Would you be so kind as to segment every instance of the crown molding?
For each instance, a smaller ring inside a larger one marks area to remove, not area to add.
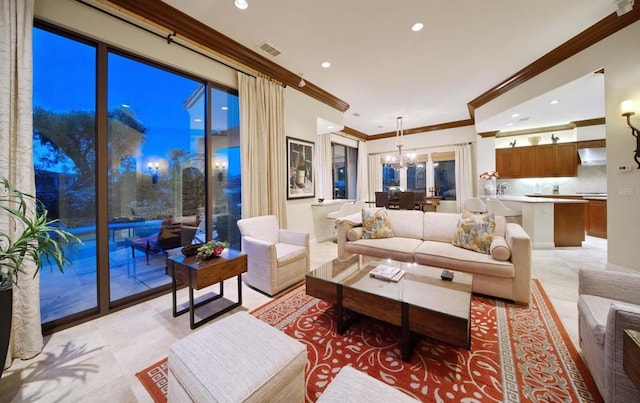
[[[474,121],[470,119],[463,120],[443,123],[403,130],[404,135],[409,135],[423,133],[433,131],[442,130],[473,125]],[[392,137],[396,136],[396,130],[391,132],[379,133],[379,134],[368,136],[368,140],[373,140]]]
[[[528,134],[537,134],[555,131],[570,130],[580,127],[599,125],[605,124],[605,117],[585,120],[569,122],[568,124],[551,126],[504,132],[490,132],[478,133],[483,137],[505,137]]]
[[[619,17],[615,12],[606,17],[543,56],[505,80],[469,102],[467,106],[472,120],[475,116],[475,110],[523,83],[554,66],[564,61],[607,37],[639,20],[640,20],[640,7],[635,7],[633,10]]]
[[[349,104],[317,86],[305,79],[306,85],[303,87],[299,87],[300,76],[287,70],[199,21],[159,0],[111,0],[100,2],[109,5],[113,8],[124,10],[138,19],[145,20],[162,27],[177,36],[220,54],[238,64],[265,75],[293,88],[342,112],[349,110]]]
[[[604,125],[606,122],[606,120],[603,116],[602,118],[598,118],[583,120],[570,122],[576,126],[577,127],[593,126],[598,125]]]

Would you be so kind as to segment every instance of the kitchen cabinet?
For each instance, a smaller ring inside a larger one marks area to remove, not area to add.
[[[587,210],[585,216],[586,231],[588,235],[603,238],[607,238],[607,203],[606,199],[587,199],[589,202],[587,206]]]
[[[496,169],[500,174],[502,178],[526,178],[531,177],[531,167],[533,166],[535,157],[533,147],[518,147],[514,148],[496,149]]]
[[[575,246],[581,246],[585,238],[585,208],[589,204],[579,203],[558,203],[554,204],[554,241],[556,247]]]
[[[531,178],[554,177],[573,177],[577,176],[578,167],[577,145],[574,141],[570,143],[566,143],[542,145],[536,146],[496,149],[496,169],[500,174],[502,178]]]

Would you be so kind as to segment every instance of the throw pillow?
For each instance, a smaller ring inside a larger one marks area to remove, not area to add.
[[[506,241],[503,237],[499,236],[494,236],[493,240],[490,246],[490,253],[493,259],[501,261],[506,261],[510,259],[511,253],[510,249]]]
[[[347,231],[347,240],[350,241],[355,241],[362,238],[363,234],[363,231],[362,227],[354,227],[356,228],[352,228]]]
[[[394,237],[394,235],[389,222],[386,209],[382,208],[369,208],[362,210],[362,224],[363,232],[362,239],[372,239],[389,238]]]
[[[454,237],[452,244],[456,246],[482,253],[490,254],[490,246],[494,236],[495,225],[495,219],[492,213],[476,216],[465,210],[464,210],[461,217],[458,221],[458,225]]]

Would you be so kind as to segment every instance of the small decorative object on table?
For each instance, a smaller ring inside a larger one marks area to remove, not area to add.
[[[224,249],[230,245],[226,242],[211,240],[204,244],[199,248],[197,250],[197,256],[201,257],[206,260],[220,256]]]
[[[198,244],[193,244],[186,246],[181,249],[182,254],[188,257],[196,255],[198,253],[198,249],[204,245],[203,243],[196,243]]]
[[[499,173],[495,171],[491,170],[490,171],[486,171],[481,174],[480,178],[483,182],[483,191],[485,195],[496,195],[496,179],[500,177]]]

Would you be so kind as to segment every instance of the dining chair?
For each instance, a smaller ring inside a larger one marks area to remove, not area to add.
[[[406,191],[408,192],[400,192],[399,197],[399,209],[404,210],[414,210],[415,208],[415,196],[414,192],[410,191]]]
[[[386,192],[375,192],[375,197],[376,207],[383,207],[388,208],[389,206],[389,200],[388,193]]]

